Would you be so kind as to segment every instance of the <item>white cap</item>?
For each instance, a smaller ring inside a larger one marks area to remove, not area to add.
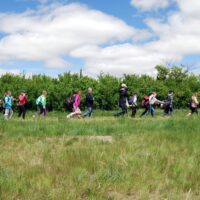
[[[127,85],[123,83],[122,82],[121,87],[126,88],[127,88]]]

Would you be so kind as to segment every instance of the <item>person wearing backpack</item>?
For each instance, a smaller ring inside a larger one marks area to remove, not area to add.
[[[75,100],[73,104],[73,112],[71,112],[71,113],[67,115],[67,119],[69,119],[75,116],[77,116],[79,119],[81,116],[81,111],[79,107],[81,102],[81,91],[78,91],[75,96]]]
[[[66,108],[66,110],[72,112],[73,110],[73,105],[75,101],[75,98],[76,94],[71,95],[69,98],[68,97],[65,104]]]
[[[170,115],[172,116],[173,114],[173,95],[174,95],[173,91],[169,91],[166,97],[163,106],[164,104],[164,111],[163,116]]]
[[[152,115],[150,116],[155,117],[155,110],[154,105],[157,104],[163,104],[164,102],[159,100],[156,98],[157,94],[158,93],[154,92],[149,96],[149,110],[145,115],[147,116],[150,112],[151,114]]]
[[[18,106],[19,110],[18,117],[21,117],[21,115],[23,119],[25,119],[26,111],[27,96],[25,92],[21,92],[21,93],[18,98]]]
[[[13,99],[11,91],[7,91],[9,92],[6,92],[4,101],[5,103],[5,114],[4,115],[6,120],[8,120],[12,118],[13,114],[12,105],[14,98]]]
[[[38,115],[39,117],[42,113],[45,118],[46,114],[46,98],[48,93],[46,93],[48,92],[44,90],[40,96],[36,99],[36,106],[37,104],[38,113],[37,113]]]
[[[1,98],[0,100],[0,113],[3,113],[4,115],[5,110],[4,106],[4,102]]]
[[[131,117],[135,118],[137,111],[138,106],[137,105],[137,93],[134,93],[132,97],[130,98],[128,102],[132,111]]]
[[[85,101],[87,108],[88,111],[83,114],[83,117],[88,117],[86,116],[91,117],[92,115],[94,101],[94,97],[92,93],[92,88],[88,88],[88,91],[86,95],[86,100]]]
[[[119,90],[119,106],[121,109],[122,110],[114,115],[116,117],[123,116],[127,113],[128,109],[127,111],[128,107],[127,108],[128,101],[127,103],[128,95],[128,90],[126,84],[122,83],[124,84],[121,84],[121,86]]]
[[[189,115],[186,116],[190,116],[194,114],[195,112],[198,116],[198,108],[199,104],[198,99],[198,93],[194,93],[191,98],[190,103],[190,108],[191,112],[187,114]]]
[[[142,111],[142,114],[139,116],[141,117],[145,116],[149,111],[149,97],[151,94],[148,96],[144,96],[143,101],[142,99],[141,107],[145,109],[143,113]]]

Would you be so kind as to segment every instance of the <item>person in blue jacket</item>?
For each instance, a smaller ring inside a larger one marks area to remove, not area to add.
[[[8,120],[12,118],[13,114],[12,105],[13,99],[11,91],[8,91],[5,95],[5,100],[4,98],[5,106],[5,114],[4,115],[6,120]]]

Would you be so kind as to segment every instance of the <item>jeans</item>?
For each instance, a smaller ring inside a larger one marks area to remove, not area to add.
[[[83,117],[88,117],[86,116],[91,117],[92,115],[92,111],[93,111],[92,107],[88,107],[87,109],[89,110],[83,114]]]
[[[150,112],[153,118],[155,115],[155,110],[153,105],[149,105],[149,109],[148,113],[147,111],[145,115],[147,116]]]
[[[11,108],[9,109],[5,109],[5,115],[4,115],[6,120],[11,119],[13,114],[13,110]]]
[[[119,112],[114,115],[114,116],[119,117],[120,116],[124,116],[128,111],[127,112],[127,107],[128,106],[124,105],[119,106],[121,107],[122,111]]]

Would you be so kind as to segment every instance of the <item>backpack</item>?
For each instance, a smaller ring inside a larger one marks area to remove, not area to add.
[[[144,96],[144,97],[141,103],[141,107],[144,108],[148,106],[149,106],[149,96]]]
[[[73,105],[75,101],[75,95],[71,95],[73,96],[68,97],[65,103],[66,109],[68,110],[72,110],[73,109]]]
[[[128,104],[131,105],[133,104],[134,97],[132,97],[128,99]]]

